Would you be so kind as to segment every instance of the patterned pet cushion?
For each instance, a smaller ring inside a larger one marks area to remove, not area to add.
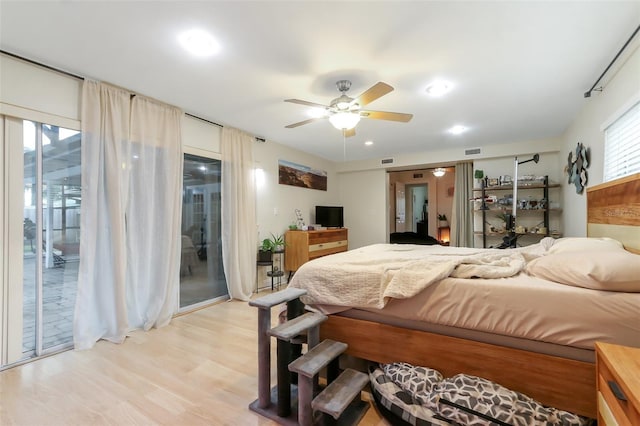
[[[413,396],[414,401],[420,404],[426,404],[430,398],[431,391],[434,385],[443,380],[442,374],[438,371],[430,368],[419,366],[414,366],[408,363],[399,362],[380,365],[387,377],[401,388]]]
[[[393,417],[389,419],[393,425],[436,426],[449,426],[453,424],[423,405],[415,402],[411,394],[404,390],[387,377],[382,368],[371,368],[369,372],[371,386],[375,400],[383,407],[390,412]]]
[[[525,395],[511,390],[485,379],[468,375],[460,374],[437,383],[433,388],[428,406],[444,417],[456,423],[466,425],[494,425],[533,426],[584,426],[593,424],[593,420],[560,410],[546,407]]]

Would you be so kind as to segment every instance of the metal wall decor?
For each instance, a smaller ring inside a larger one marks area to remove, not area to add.
[[[575,184],[576,189],[576,193],[581,194],[588,181],[588,176],[586,168],[589,166],[590,160],[590,152],[589,148],[585,148],[582,143],[578,142],[575,152],[571,151],[568,156],[568,163],[564,170],[568,176],[568,184]]]

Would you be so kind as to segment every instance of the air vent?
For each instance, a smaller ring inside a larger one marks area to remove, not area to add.
[[[481,154],[481,148],[473,148],[471,149],[466,149],[465,151],[465,155],[476,155]]]
[[[414,173],[413,176],[414,180],[415,179],[423,178],[423,174],[421,173]]]
[[[383,159],[381,160],[381,164],[392,164],[394,162],[393,158],[389,158],[387,159]]]

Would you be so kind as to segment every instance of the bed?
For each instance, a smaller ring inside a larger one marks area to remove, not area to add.
[[[483,377],[530,396],[544,404],[590,417],[596,417],[595,368],[593,342],[604,341],[640,347],[640,290],[634,290],[638,285],[637,277],[611,277],[612,273],[628,273],[624,267],[598,271],[605,276],[591,283],[562,270],[562,280],[577,281],[568,285],[552,281],[560,259],[566,261],[560,266],[584,265],[588,256],[565,248],[583,244],[577,239],[566,239],[562,242],[547,241],[536,247],[510,251],[513,258],[499,266],[505,270],[504,276],[479,279],[437,276],[440,270],[450,268],[439,265],[430,272],[427,286],[400,300],[373,292],[355,304],[358,308],[340,305],[337,298],[307,300],[311,307],[331,314],[321,328],[321,338],[342,341],[349,345],[348,354],[369,361],[387,363],[401,361],[435,368],[447,376],[464,373]],[[595,249],[592,254],[612,257],[637,267],[640,251],[640,174],[589,188],[587,192],[587,217],[589,242],[605,244],[601,250]],[[289,285],[317,291],[320,285],[305,270],[326,267],[325,277],[336,277],[330,262],[341,258],[333,256],[302,265]],[[385,270],[387,282],[416,279],[416,275],[397,272],[399,268],[390,267]],[[457,252],[456,259],[484,257],[474,249],[450,248]],[[420,246],[419,250],[433,250],[429,258],[446,257],[440,252],[449,248],[434,246]],[[508,275],[518,256],[525,257],[525,268],[514,275]],[[371,247],[365,257],[385,257],[382,247]],[[618,244],[621,258],[608,244]],[[356,279],[359,283],[376,277],[363,276]],[[401,246],[400,251],[412,251],[412,245]],[[516,298],[503,299],[505,290]],[[481,291],[470,296],[472,286]],[[600,288],[610,282],[614,288]],[[557,251],[548,256],[555,244]],[[457,259],[457,267],[465,266]]]

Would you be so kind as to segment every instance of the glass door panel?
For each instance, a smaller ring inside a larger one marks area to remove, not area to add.
[[[80,149],[80,132],[49,125],[24,121],[24,181],[25,205],[24,209],[23,324],[23,343],[25,356],[38,355],[72,344],[72,328],[78,272],[81,192]]]
[[[182,223],[180,279],[180,308],[185,307],[228,295],[222,263],[221,229],[220,193],[221,161],[189,154],[184,155]]]

